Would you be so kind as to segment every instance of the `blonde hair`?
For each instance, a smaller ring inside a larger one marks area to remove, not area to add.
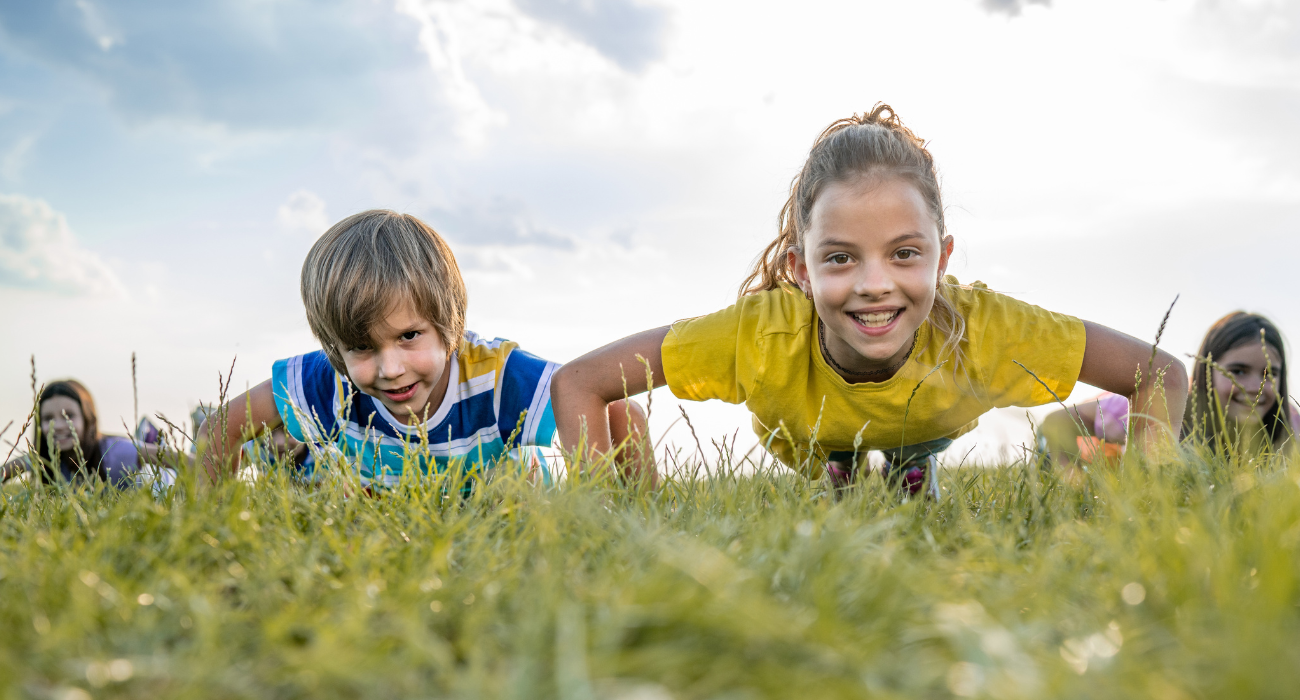
[[[936,166],[923,141],[904,125],[889,104],[877,103],[869,113],[840,119],[828,126],[817,138],[802,169],[791,183],[790,194],[778,217],[778,235],[762,252],[739,289],[741,296],[798,285],[789,266],[787,252],[791,247],[801,251],[816,199],[830,184],[866,178],[898,178],[914,186],[922,196],[936,224],[941,242],[946,232],[944,212]],[[949,282],[939,280],[933,306],[928,316],[929,323],[944,339],[940,356],[952,352],[960,364],[959,346],[965,335],[965,321],[949,296]]]
[[[335,370],[346,374],[341,349],[371,343],[370,330],[388,313],[394,303],[409,302],[418,314],[433,324],[449,353],[458,347],[464,332],[467,298],[465,285],[455,258],[447,244],[432,228],[415,217],[386,210],[368,210],[343,219],[326,231],[310,250],[302,266],[301,293],[309,324]]]

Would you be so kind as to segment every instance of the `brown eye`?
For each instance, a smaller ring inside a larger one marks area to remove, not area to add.
[[[828,260],[833,264],[839,265],[848,264],[850,259],[848,255],[842,253],[830,256]]]
[[[408,341],[413,340],[420,335],[419,331],[412,330],[402,334],[401,339]]]

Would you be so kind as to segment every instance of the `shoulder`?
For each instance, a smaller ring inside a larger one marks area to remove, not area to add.
[[[990,289],[980,282],[962,286],[954,277],[946,277],[945,293],[964,320],[966,326],[960,348],[962,364],[974,379],[979,380],[994,406],[1026,406],[1039,405],[1070,394],[1077,380],[1086,343],[1086,332],[1082,321],[1074,317],[1053,312]]]
[[[1015,306],[1024,303],[1006,295],[989,289],[986,284],[978,280],[968,284],[964,284],[958,281],[956,277],[948,275],[943,278],[948,297],[961,314],[968,320],[990,310],[1006,306]]]
[[[136,447],[129,438],[109,435],[100,438],[101,461],[106,465],[134,465],[137,461],[138,455]]]
[[[812,302],[797,289],[787,286],[746,296],[738,300],[737,306],[743,316],[755,322],[757,332],[764,335],[796,333],[811,326],[814,314]]]
[[[998,331],[1008,327],[1018,330],[1029,330],[1026,324],[1043,324],[1075,328],[1082,333],[1082,321],[1072,316],[1054,312],[990,289],[983,282],[977,281],[970,284],[961,284],[954,276],[946,276],[945,281],[949,298],[962,316],[973,329]]]
[[[513,351],[518,347],[518,343],[502,338],[486,339],[471,331],[466,331],[457,350],[457,359],[462,368],[486,366],[499,367],[504,364]]]
[[[319,378],[327,378],[332,379],[336,373],[322,349],[311,352],[279,360],[273,363],[272,373],[278,384],[280,379],[292,377],[300,379]]]
[[[327,406],[332,403],[338,389],[343,385],[344,377],[336,372],[323,351],[319,350],[276,361],[272,368],[272,393],[283,419],[292,406],[302,409]]]
[[[738,331],[757,335],[794,334],[811,327],[813,316],[812,302],[791,286],[742,296],[733,304],[725,309],[703,316],[680,320],[674,323],[669,334],[669,339],[679,335],[713,331],[734,333]]]
[[[523,349],[515,342],[499,338],[487,341],[468,331],[459,349],[462,377],[462,391],[467,395],[483,392],[493,392],[491,404],[495,413],[499,433],[514,445],[549,445],[554,436],[555,424],[550,402],[550,382],[559,366]]]
[[[476,378],[480,381],[491,376],[499,387],[507,382],[534,384],[548,378],[558,365],[521,348],[517,342],[501,338],[489,340],[467,330],[457,353],[457,361],[460,365],[461,381],[473,382]]]

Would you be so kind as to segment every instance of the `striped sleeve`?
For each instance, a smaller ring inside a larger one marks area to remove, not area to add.
[[[299,442],[327,442],[337,432],[338,424],[335,408],[335,398],[339,379],[322,350],[274,362],[272,372],[272,387],[277,409],[288,433]]]
[[[499,395],[498,427],[501,435],[507,442],[507,449],[529,445],[550,446],[555,436],[556,428],[550,400],[550,387],[552,376],[559,365],[545,360],[515,347],[507,357],[500,381]]]

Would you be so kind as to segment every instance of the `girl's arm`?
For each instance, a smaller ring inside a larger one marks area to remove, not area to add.
[[[1175,445],[1186,405],[1189,385],[1186,370],[1182,363],[1165,351],[1157,349],[1152,362],[1152,345],[1101,325],[1085,321],[1086,345],[1079,381],[1128,398],[1130,402],[1129,444],[1147,453],[1161,453]],[[1162,371],[1163,380],[1158,387],[1154,379]],[[1140,385],[1136,380],[1140,370],[1141,376]]]
[[[553,377],[551,386],[552,404],[561,443],[566,449],[575,449],[581,444],[585,424],[586,455],[577,455],[578,459],[597,459],[611,450],[610,404],[665,384],[661,352],[662,342],[671,327],[665,326],[630,336],[589,353],[561,367]],[[653,483],[655,476],[652,463],[647,466],[643,460],[625,461],[630,471],[636,471],[638,461]],[[637,355],[647,361],[653,380],[647,384],[646,367]]]
[[[271,380],[268,379],[230,401],[223,409],[209,416],[198,432],[198,458],[211,480],[215,482],[228,475],[233,476],[238,470],[240,448],[246,440],[259,436],[280,426],[282,421],[275,403]]]

